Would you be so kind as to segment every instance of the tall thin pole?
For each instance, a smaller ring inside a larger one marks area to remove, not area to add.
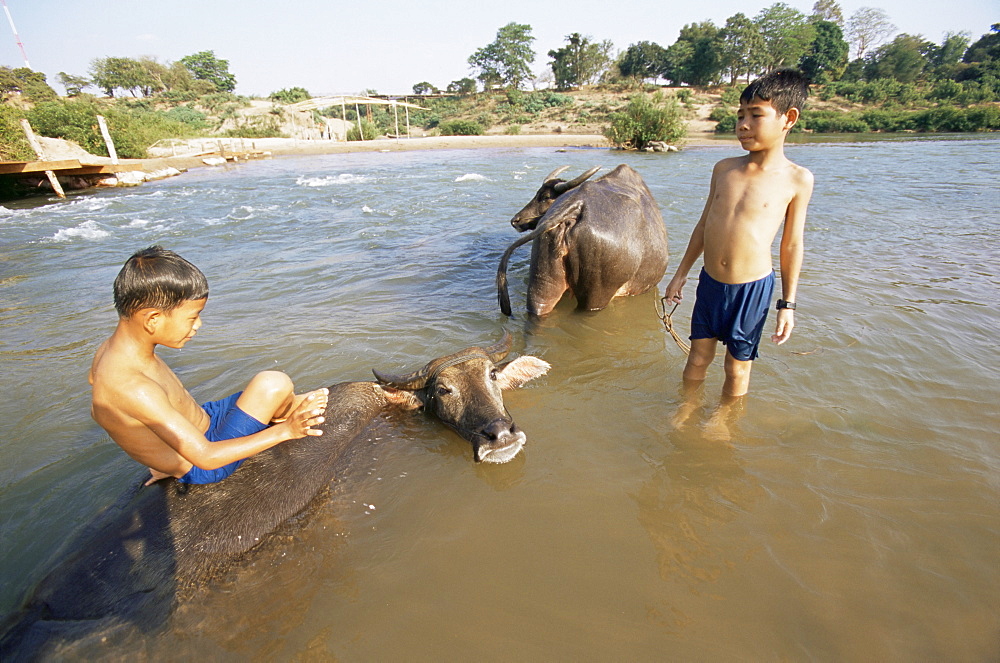
[[[5,0],[0,0],[9,22],[16,42],[21,52],[26,68],[31,69],[24,47],[19,37],[11,15]]]

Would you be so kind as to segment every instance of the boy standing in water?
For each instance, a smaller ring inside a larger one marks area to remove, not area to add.
[[[774,287],[771,247],[778,230],[783,228],[780,247],[781,296],[777,303],[777,327],[771,340],[779,345],[788,339],[793,329],[797,286],[803,257],[803,237],[806,212],[813,186],[812,172],[791,162],[783,152],[785,137],[797,121],[808,94],[808,82],[797,70],[785,69],[769,73],[750,84],[741,94],[736,134],[747,156],[724,159],[714,166],[707,203],[663,299],[680,303],[689,271],[700,255],[705,254],[692,315],[691,349],[683,374],[686,389],[691,395],[702,383],[720,340],[726,347],[723,400],[709,425],[725,436],[724,416],[729,407],[748,391],[752,362],[758,355],[758,348]],[[681,425],[697,406],[688,399],[675,417],[675,425]]]
[[[145,485],[172,476],[185,483],[214,483],[228,477],[245,459],[287,440],[323,433],[313,427],[323,422],[328,390],[323,388],[303,395],[294,394],[292,382],[286,374],[276,371],[259,372],[242,392],[200,406],[154,350],[160,345],[180,350],[201,326],[200,314],[208,299],[208,283],[202,271],[175,253],[155,246],[136,252],[124,265],[114,282],[114,302],[120,318],[113,334],[97,350],[88,376],[92,389],[92,416],[130,457],[149,467],[152,477]]]

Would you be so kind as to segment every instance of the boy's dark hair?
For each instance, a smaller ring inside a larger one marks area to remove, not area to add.
[[[155,245],[136,252],[127,260],[114,281],[114,303],[120,317],[127,318],[144,308],[154,308],[169,312],[185,301],[207,298],[209,290],[206,277],[198,268],[174,252]]]
[[[801,111],[808,96],[809,81],[799,70],[787,68],[772,71],[757,79],[745,88],[740,97],[740,102],[749,103],[755,98],[770,102],[780,116],[787,113],[789,109],[795,107]]]

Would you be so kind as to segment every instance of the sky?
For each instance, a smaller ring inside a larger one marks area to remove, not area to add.
[[[773,2],[768,0],[711,0],[707,2],[658,0],[505,0],[480,4],[481,0],[283,0],[87,0],[4,0],[32,69],[43,72],[52,88],[63,94],[58,72],[86,77],[95,58],[152,56],[164,64],[207,49],[229,62],[229,71],[236,76],[238,94],[263,97],[284,88],[303,87],[313,95],[356,94],[369,90],[396,95],[410,94],[414,84],[426,81],[442,89],[452,81],[474,75],[466,62],[471,54],[495,40],[498,29],[511,22],[531,25],[536,58],[532,68],[537,76],[548,68],[548,51],[564,46],[566,36],[575,31],[596,41],[611,40],[617,52],[638,41],[652,41],[666,47],[673,43],[684,25],[711,19],[720,28],[728,17],[740,11],[751,18]],[[975,41],[1000,20],[1000,0],[840,0],[845,20],[862,5],[883,9],[901,33],[918,34],[939,44],[946,32],[968,32]],[[0,17],[0,66],[24,67],[24,58],[5,15]],[[785,0],[787,4],[809,15],[814,0]]]

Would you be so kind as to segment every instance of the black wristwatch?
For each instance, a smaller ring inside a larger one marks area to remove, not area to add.
[[[788,301],[782,299],[778,299],[776,305],[776,310],[788,309],[792,310],[796,310],[796,303]]]

